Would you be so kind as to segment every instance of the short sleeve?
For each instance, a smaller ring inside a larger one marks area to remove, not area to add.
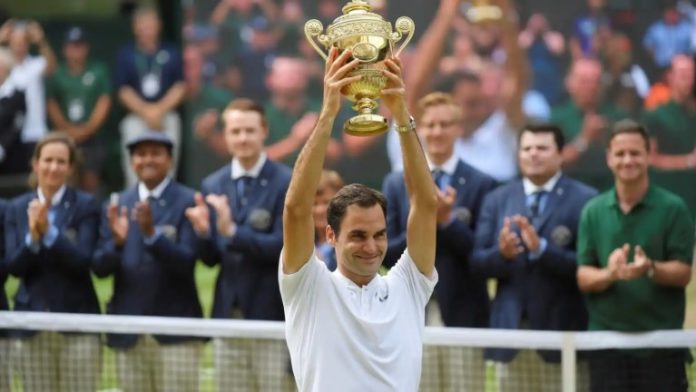
[[[96,91],[99,96],[106,95],[110,94],[111,90],[110,81],[108,71],[106,66],[102,64],[97,64],[95,67],[95,72],[97,76],[96,79]]]
[[[592,221],[592,210],[591,205],[587,205],[582,212],[578,229],[577,252],[577,263],[581,266],[592,266],[599,267],[599,258],[597,252],[597,246],[594,236],[593,238]]]
[[[286,315],[297,312],[301,305],[307,305],[313,301],[318,280],[322,272],[330,273],[323,262],[317,258],[314,252],[308,262],[299,270],[292,274],[285,274],[283,270],[283,265],[282,260],[283,256],[283,252],[281,252],[278,269],[278,277],[282,300],[286,310]]]
[[[438,281],[438,273],[434,268],[432,276],[428,277],[420,272],[406,249],[397,263],[388,273],[388,279],[398,279],[404,283],[416,302],[416,306],[420,309],[424,309],[429,300],[434,288]]]
[[[666,259],[669,261],[676,260],[691,265],[693,259],[694,237],[694,224],[689,211],[685,204],[680,200],[675,205],[672,211],[672,218],[668,220],[668,232],[666,240],[666,248],[667,246]]]

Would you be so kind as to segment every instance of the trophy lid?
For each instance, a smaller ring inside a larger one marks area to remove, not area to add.
[[[343,7],[342,10],[343,14],[347,14],[353,11],[358,11],[358,10],[367,12],[371,12],[372,11],[372,7],[364,0],[352,0]]]

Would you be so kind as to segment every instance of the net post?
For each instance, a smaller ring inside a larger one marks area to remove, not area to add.
[[[562,392],[576,392],[576,372],[577,368],[576,359],[575,333],[571,332],[563,333],[563,338],[561,352],[562,357],[561,361],[562,373]]]

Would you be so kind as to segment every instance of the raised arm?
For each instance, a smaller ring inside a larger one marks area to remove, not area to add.
[[[295,165],[288,191],[286,195],[283,217],[283,237],[284,249],[282,257],[283,271],[287,274],[296,273],[310,259],[314,248],[314,226],[312,216],[312,205],[323,167],[334,121],[340,108],[341,98],[340,92],[341,88],[353,82],[360,80],[361,76],[345,77],[349,71],[355,68],[358,64],[358,60],[348,61],[351,57],[350,51],[346,50],[339,56],[337,48],[332,48],[327,61],[324,82],[324,93],[323,104],[319,118],[311,135],[303,148]]]
[[[421,144],[415,131],[399,132],[404,168],[404,177],[411,207],[409,213],[407,224],[407,246],[409,254],[422,274],[429,276],[433,273],[435,260],[436,233],[437,193]],[[382,100],[391,112],[397,127],[406,126],[410,121],[410,117],[407,107],[400,59],[390,59],[385,61],[387,68],[384,72],[388,79],[387,88],[382,91]]]

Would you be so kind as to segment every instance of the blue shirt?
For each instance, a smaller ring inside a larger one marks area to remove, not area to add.
[[[163,98],[170,88],[175,84],[183,81],[183,69],[181,53],[176,47],[170,44],[163,43],[154,54],[146,54],[142,52],[133,44],[129,44],[123,47],[119,52],[114,70],[114,83],[117,89],[127,86],[133,88],[143,100],[155,102]],[[150,83],[150,88],[146,87]]]
[[[646,34],[643,41],[643,46],[654,54],[654,60],[656,64],[661,67],[668,67],[671,63],[672,57],[677,54],[691,54],[691,38],[693,27],[691,23],[684,19],[675,25],[667,25],[663,20],[658,21],[651,25]]]

